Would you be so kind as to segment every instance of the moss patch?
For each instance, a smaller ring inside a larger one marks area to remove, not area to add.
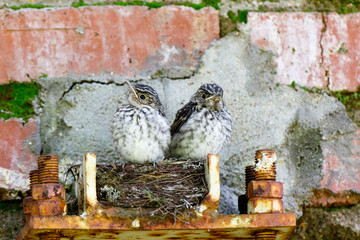
[[[158,8],[163,6],[167,4],[164,3],[158,2],[153,2],[133,1],[128,2],[120,1],[112,3],[105,3],[107,2],[101,3],[103,2],[92,4],[88,4],[86,3],[82,0],[72,4],[72,7],[91,6],[108,5],[129,6],[134,6],[132,5],[139,6],[146,6],[151,9],[152,8]],[[184,1],[186,2],[171,3],[174,5],[186,6],[191,7],[197,10],[198,10],[205,7],[211,6],[218,10],[221,8],[219,6],[220,0],[202,0],[202,4],[196,4],[189,2]]]
[[[238,22],[247,23],[247,20],[248,10],[244,10],[242,11],[238,10],[237,12],[237,16],[234,12],[230,11],[227,14],[230,19],[232,22],[233,23]]]
[[[292,83],[288,85],[288,86],[292,88],[296,91],[299,89],[297,88],[303,89],[305,91],[313,93],[315,92],[316,93],[321,93],[325,90],[321,88],[312,87],[308,88],[309,87],[301,86],[296,84],[294,80]],[[277,82],[276,86],[280,86],[279,82],[278,84]]]
[[[22,118],[26,123],[31,116],[35,115],[33,107],[32,102],[38,95],[39,91],[39,86],[35,83],[17,83],[13,82],[5,85],[0,85],[0,118],[3,118],[5,120],[14,117],[18,118]]]
[[[25,5],[17,6],[12,6],[8,7],[14,10],[18,10],[23,8],[27,8],[42,9],[42,8],[51,7],[46,5],[40,4],[23,4]]]
[[[349,117],[359,126],[360,126],[360,90],[356,92],[351,92],[341,91],[333,92],[333,96],[337,98],[340,102],[342,102],[345,107]]]

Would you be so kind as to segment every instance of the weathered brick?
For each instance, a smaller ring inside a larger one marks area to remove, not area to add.
[[[360,159],[360,129],[355,132],[351,134],[340,137],[340,138],[344,138],[338,142],[337,140],[332,140],[329,142],[325,142],[321,144],[324,157],[323,172],[323,176],[319,187],[329,189],[335,193],[339,193],[343,191],[350,190],[354,190],[360,192],[360,167],[359,163]]]
[[[22,9],[18,11],[8,10],[0,10],[0,56],[0,84],[15,80],[21,82],[36,78],[46,73],[50,77],[71,74],[83,74],[87,75],[105,72],[130,76],[148,74],[169,66],[190,68],[195,66],[202,53],[219,34],[218,12],[211,8],[205,8],[198,11],[191,8],[178,6],[170,6],[150,10],[146,7],[134,6],[98,6],[92,7],[52,9]]]
[[[294,81],[298,84],[303,86],[323,88],[327,86],[327,80],[325,76],[325,71],[321,64],[322,63],[320,42],[323,28],[322,15],[319,13],[258,13],[252,12],[248,14],[248,22],[250,29],[251,41],[261,49],[273,52],[277,73],[275,77],[276,82],[284,84],[290,84]]]
[[[322,39],[324,61],[324,65],[328,72],[329,78],[329,86],[330,90],[341,90],[356,91],[360,84],[360,67],[359,63],[360,55],[360,13],[348,14],[341,15],[334,13],[326,14],[326,30]]]
[[[5,121],[0,118],[0,154],[1,158],[0,165],[0,188],[10,189],[25,190],[29,189],[29,171],[37,168],[37,161],[36,157],[39,152],[33,152],[38,150],[39,138],[38,128],[35,119],[30,119],[24,126],[21,120],[14,118],[10,119]]]

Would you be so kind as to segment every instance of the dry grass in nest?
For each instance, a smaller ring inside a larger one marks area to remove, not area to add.
[[[129,163],[124,166],[118,165],[98,165],[96,178],[97,184],[97,195],[98,199],[101,204],[125,208],[157,208],[164,213],[169,212],[174,213],[193,208],[200,203],[207,192],[205,180],[205,173],[203,161],[182,161],[166,160],[161,162],[154,167],[153,163],[147,164],[135,164]]]
[[[129,209],[133,208],[148,209],[155,215],[165,215],[169,214],[174,216],[179,215],[185,216],[190,210],[195,208],[207,194],[207,186],[205,180],[205,172],[204,161],[196,161],[172,159],[162,161],[154,166],[153,163],[141,164],[128,163],[124,165],[114,165],[97,164],[96,183],[96,188],[98,201],[103,205]],[[69,194],[67,201],[74,214],[77,209],[77,200],[73,194]],[[80,164],[72,166],[68,171],[68,175],[78,176]]]

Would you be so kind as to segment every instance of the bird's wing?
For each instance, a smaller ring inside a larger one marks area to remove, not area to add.
[[[171,126],[171,136],[172,136],[180,131],[180,129],[183,125],[189,118],[194,111],[195,111],[197,104],[191,101],[188,103],[177,112],[175,119],[172,125]]]

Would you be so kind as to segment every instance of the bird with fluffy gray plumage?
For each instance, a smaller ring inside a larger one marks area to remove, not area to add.
[[[130,82],[126,81],[129,90],[128,103],[120,105],[113,117],[112,126],[112,136],[115,149],[118,153],[122,162],[141,163],[153,162],[154,163],[164,158],[165,153],[168,149],[170,141],[170,127],[165,115],[163,106],[161,103],[157,93],[152,87],[142,84],[131,84]]]
[[[194,159],[206,159],[208,153],[217,154],[224,146],[228,141],[230,137],[232,129],[232,123],[231,116],[226,107],[223,98],[223,89],[216,84],[203,84],[191,98],[189,102],[177,112],[175,119],[171,127],[171,137],[170,152],[171,156]]]

